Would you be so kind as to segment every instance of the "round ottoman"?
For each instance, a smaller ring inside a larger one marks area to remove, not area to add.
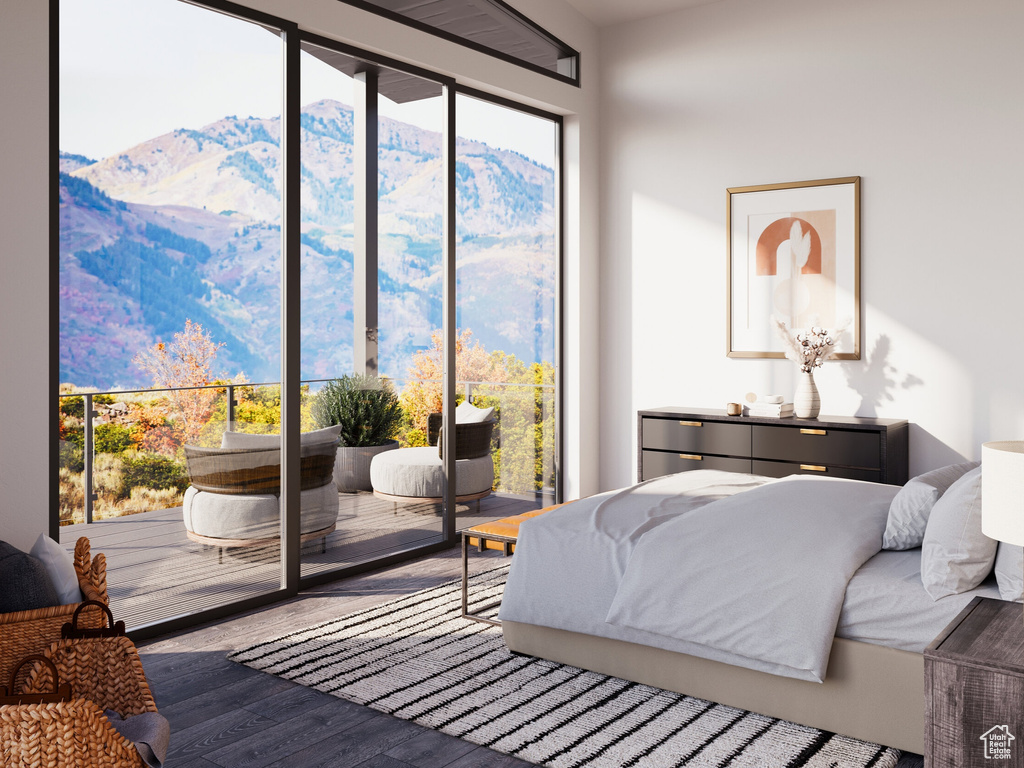
[[[222,546],[243,546],[280,538],[280,497],[274,494],[224,494],[197,490],[193,485],[186,490],[183,502],[183,517],[188,537],[197,542]],[[338,512],[338,494],[332,481],[323,486],[301,492],[300,533],[303,540],[323,537],[335,529]]]
[[[410,499],[442,502],[444,477],[442,461],[438,454],[437,446],[400,449],[379,454],[373,457],[370,467],[370,476],[374,494],[379,497],[391,500],[405,500]],[[494,480],[494,471],[492,458],[489,453],[481,457],[456,460],[456,500],[461,502],[479,499],[490,494]]]

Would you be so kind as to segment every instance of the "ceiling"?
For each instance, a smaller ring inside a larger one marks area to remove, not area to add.
[[[574,7],[598,26],[606,26],[636,20],[670,12],[676,10],[717,2],[717,0],[566,0]]]
[[[531,67],[571,76],[567,70],[575,65],[564,64],[569,60],[575,61],[577,52],[559,41],[502,0],[342,0],[347,3],[475,48],[523,63]]]

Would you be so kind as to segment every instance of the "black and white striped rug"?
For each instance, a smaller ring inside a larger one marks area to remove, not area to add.
[[[367,610],[255,644],[230,654],[229,658],[255,668],[540,765],[562,768],[585,766],[604,768],[695,766],[847,768],[893,768],[901,753],[892,749],[553,662],[511,654],[504,645],[499,628],[460,618],[460,582],[454,581]],[[500,596],[508,569],[504,566],[478,575],[471,584],[471,601],[485,605]]]

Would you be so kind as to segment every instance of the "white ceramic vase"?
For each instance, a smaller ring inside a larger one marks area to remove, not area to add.
[[[798,418],[816,418],[820,411],[820,397],[814,381],[813,373],[800,371],[799,379],[794,398],[794,415]]]

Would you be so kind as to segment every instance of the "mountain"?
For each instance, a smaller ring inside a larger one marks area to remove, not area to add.
[[[95,163],[96,161],[83,155],[61,152],[59,154],[59,171],[63,173],[70,173],[81,168]]]
[[[226,117],[199,130],[177,130],[99,160],[61,153],[61,380],[102,388],[146,386],[150,384],[132,363],[135,353],[183,328],[186,317],[201,323],[223,347],[217,360],[226,376],[243,371],[255,382],[279,379],[280,292],[280,122],[276,119]],[[554,171],[515,153],[460,139],[457,144],[457,283],[459,323],[490,349],[501,349],[529,362],[553,359],[554,253]],[[380,124],[379,245],[380,369],[389,375],[403,378],[413,353],[429,344],[431,330],[441,326],[441,185],[440,134],[382,117]],[[304,108],[302,116],[302,377],[323,379],[352,369],[353,110],[335,101],[319,101]]]

